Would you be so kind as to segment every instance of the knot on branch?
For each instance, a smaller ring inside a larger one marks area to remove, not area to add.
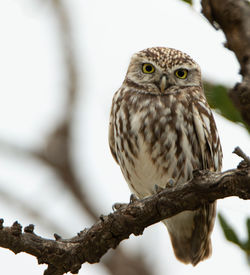
[[[4,219],[1,218],[0,221],[0,230],[4,229],[3,228]]]
[[[56,233],[54,233],[54,237],[56,241],[61,240],[62,240],[62,237]]]
[[[236,167],[239,169],[250,167],[250,158],[242,151],[240,147],[236,147],[233,152],[235,154],[244,159],[239,163],[240,164]]]
[[[30,224],[24,228],[24,232],[27,233],[34,233],[34,225],[32,224]]]
[[[20,236],[22,233],[22,228],[21,224],[19,224],[16,220],[11,227],[11,231],[12,235],[16,236]]]

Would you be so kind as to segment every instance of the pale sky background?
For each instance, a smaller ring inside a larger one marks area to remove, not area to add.
[[[199,13],[200,7],[198,1],[193,8],[178,0],[105,0],[65,0],[72,16],[74,41],[77,52],[80,77],[78,108],[76,113],[73,138],[75,151],[74,160],[80,176],[84,176],[87,183],[86,187],[101,214],[109,214],[113,202],[127,202],[129,198],[129,190],[118,167],[110,154],[107,141],[109,112],[113,95],[122,83],[131,55],[138,50],[153,46],[164,46],[177,48],[189,54],[200,64],[204,78],[230,86],[241,79],[238,73],[239,65],[233,53],[223,47],[224,35],[219,31],[215,31]],[[58,46],[55,21],[48,1],[24,0],[0,1],[0,138],[16,144],[30,148],[41,145],[45,137],[59,118],[64,106],[64,99],[63,61]],[[61,190],[54,174],[49,170],[40,166],[28,159],[17,158],[0,149],[0,190],[6,191],[23,200],[58,224],[68,235],[62,237],[70,237],[92,223],[88,218],[84,218],[77,205],[66,190]],[[132,254],[138,250],[143,251],[145,259],[149,262],[156,275],[181,275],[236,274],[247,275],[250,270],[243,253],[234,245],[226,241],[217,220],[212,238],[213,252],[212,258],[195,267],[183,265],[174,257],[167,231],[160,223],[145,230],[143,236],[137,237],[131,236],[129,240],[122,242],[121,246]],[[219,116],[215,115],[224,153],[224,170],[236,167],[240,159],[231,153],[237,144],[250,156],[249,135],[241,126],[236,126]],[[23,253],[16,256],[11,252],[0,248],[0,258],[1,274],[9,275],[16,274],[42,274],[45,266],[38,266],[35,258]],[[250,202],[234,198],[228,198],[218,202],[218,208],[235,227],[241,238],[246,237],[245,218],[250,215]],[[10,207],[0,195],[0,218],[5,218],[5,225],[11,225],[16,219],[24,226],[30,223],[36,224],[35,232],[51,239],[53,232],[48,231],[44,226],[27,215],[21,209]],[[79,274],[96,275],[109,274],[101,265],[84,264]]]

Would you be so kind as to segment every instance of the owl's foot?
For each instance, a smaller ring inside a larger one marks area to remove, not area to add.
[[[162,191],[163,190],[165,189],[160,186],[156,184],[155,183],[154,188],[155,193],[158,193]]]
[[[126,203],[116,203],[112,205],[112,210],[114,211],[123,209],[127,207],[129,205]],[[139,199],[133,194],[130,195],[130,200],[129,204],[133,203],[139,200]]]
[[[164,188],[156,184],[154,185],[154,189],[155,193],[158,193],[162,191],[166,188],[170,188],[175,186],[176,185],[176,181],[172,178],[170,178],[167,182]]]
[[[138,201],[138,198],[133,194],[131,194],[130,197],[130,203],[135,203],[133,202]]]
[[[116,203],[112,205],[112,209],[113,211],[120,210],[126,208],[128,204],[126,203]]]
[[[169,188],[174,187],[176,185],[176,181],[172,178],[170,178],[166,184],[166,186],[164,187]]]

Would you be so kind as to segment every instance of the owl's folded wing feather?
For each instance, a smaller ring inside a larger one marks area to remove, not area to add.
[[[113,102],[110,115],[109,126],[109,136],[108,134],[109,142],[109,146],[113,157],[118,164],[119,164],[118,159],[116,153],[115,147],[114,130],[114,102]]]
[[[200,146],[202,163],[202,169],[208,169],[214,171],[221,171],[221,165],[222,153],[219,138],[217,132],[216,126],[214,120],[211,110],[205,101],[199,101],[192,104],[193,118],[194,128],[196,132],[197,138]],[[214,223],[215,216],[216,210],[216,202],[212,203],[206,203],[201,206],[196,212],[194,218],[195,229],[192,234],[192,264],[195,265],[201,260],[206,258],[210,256],[212,251],[210,236]],[[201,246],[203,247],[201,250]]]
[[[193,118],[194,126],[200,147],[201,151],[202,159],[202,169],[208,169],[214,171],[220,171],[222,165],[221,161],[222,157],[222,153],[219,139],[214,119],[210,107],[206,106],[204,102],[197,102],[192,104]]]

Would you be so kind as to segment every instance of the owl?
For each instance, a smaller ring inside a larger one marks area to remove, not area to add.
[[[170,183],[178,185],[184,184],[191,179],[193,170],[198,169],[208,169],[212,171],[220,171],[222,163],[222,152],[219,138],[213,116],[204,94],[201,78],[201,72],[198,64],[186,54],[176,49],[161,47],[154,47],[140,51],[132,56],[125,79],[121,87],[114,95],[111,110],[109,128],[109,143],[112,155],[120,167],[126,181],[132,193],[139,198],[150,196],[156,192],[155,186],[166,188]],[[196,211],[184,211],[163,221],[169,233],[175,255],[180,261],[195,265],[211,255],[211,233],[213,229],[216,212],[216,203],[203,203]]]

